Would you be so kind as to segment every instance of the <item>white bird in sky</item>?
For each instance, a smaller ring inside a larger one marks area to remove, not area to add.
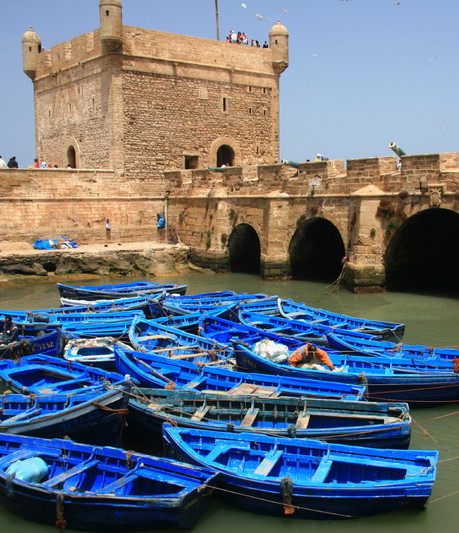
[[[446,131],[447,129],[446,127],[442,125],[438,125],[438,128],[443,131]]]
[[[436,59],[437,56],[432,56],[428,58],[427,59],[425,62],[425,66],[426,66]]]
[[[247,4],[243,3],[241,3],[241,7],[245,9],[247,8]]]
[[[316,53],[312,53],[312,55],[311,53],[312,57],[316,57],[320,56]]]
[[[279,10],[284,12],[287,13],[292,13],[293,11],[289,9],[279,8],[278,8]]]

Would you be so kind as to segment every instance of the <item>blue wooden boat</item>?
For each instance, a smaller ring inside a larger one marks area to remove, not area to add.
[[[176,328],[171,328],[152,320],[137,318],[132,321],[129,331],[129,340],[136,350],[161,355],[172,359],[185,360],[198,365],[207,364],[230,368],[235,364],[233,357],[233,349],[227,345],[192,334]]]
[[[408,345],[386,341],[380,341],[362,338],[357,336],[335,332],[327,334],[327,338],[330,346],[349,354],[370,357],[404,358],[412,362],[418,362],[432,368],[441,368],[448,369],[452,371],[459,371],[459,350],[448,348],[437,348],[420,345]]]
[[[231,293],[227,295],[216,293],[215,294],[208,293],[188,296],[170,295],[165,294],[164,297],[159,299],[152,304],[152,308],[156,308],[156,316],[182,315],[199,312],[213,312],[216,307],[234,304],[241,305],[242,303],[255,302],[262,302],[269,298],[265,294],[259,293],[254,294],[240,293]]]
[[[132,322],[131,318],[128,319],[108,320],[97,322],[77,323],[79,322],[65,324],[61,326],[61,328],[67,339],[84,338],[105,337],[110,336],[125,340],[128,340],[128,332]]]
[[[117,344],[124,348],[129,349],[131,347],[113,337],[76,338],[68,340],[64,348],[63,357],[66,361],[73,362],[77,362],[86,365],[93,366],[107,370],[115,370],[115,365],[114,346]]]
[[[131,310],[129,311],[119,311],[107,313],[94,313],[90,312],[66,314],[48,314],[41,315],[24,312],[24,316],[20,317],[20,312],[11,312],[9,313],[15,323],[23,334],[36,334],[38,332],[61,328],[67,325],[76,325],[77,327],[81,324],[88,324],[93,325],[99,323],[104,323],[116,321],[124,321],[128,323],[136,316],[145,316],[142,310]],[[0,318],[0,328],[2,328],[4,323],[4,316]]]
[[[256,513],[297,518],[334,519],[372,515],[409,508],[420,508],[425,504],[431,494],[435,479],[438,456],[438,451],[410,450],[384,450],[326,443],[314,440],[278,438],[264,435],[245,433],[238,434],[177,427],[165,424],[163,429],[166,451],[172,457],[198,465],[213,468],[220,473],[218,496],[229,504],[241,509]]]
[[[181,294],[186,294],[187,286],[183,284],[166,283],[162,283],[143,281],[136,282],[106,285],[98,285],[72,286],[59,283],[57,285],[59,291],[60,297],[76,299],[92,300],[111,299],[159,294],[163,292]]]
[[[309,342],[318,345],[328,345],[327,333],[341,332],[352,333],[348,330],[340,329],[318,323],[314,324],[303,320],[298,320],[249,311],[239,308],[238,313],[239,321],[243,324],[250,326],[256,327],[265,331],[274,333],[280,336],[296,339],[305,343]],[[352,332],[355,337],[381,340],[380,336],[376,336],[360,332]]]
[[[11,511],[27,519],[50,525],[57,525],[58,529],[101,531],[129,531],[187,527],[192,527],[210,502],[216,480],[216,471],[110,447],[99,447],[58,439],[49,440],[32,437],[0,434],[0,501]]]
[[[128,396],[124,392],[130,390],[130,384],[126,382],[114,387],[103,387],[99,390],[84,391],[77,394],[69,393],[36,395],[6,394],[0,396],[0,433],[20,434],[46,438],[63,437],[67,436],[74,440],[88,444],[118,445],[127,411]]]
[[[61,354],[64,342],[64,336],[61,331],[55,330],[37,336],[25,335],[20,335],[17,341],[4,345],[0,345],[0,359],[13,359],[33,354],[39,353],[47,355],[56,356]]]
[[[62,307],[58,309],[63,313],[86,312],[111,312],[115,311],[142,310],[147,319],[152,317],[151,303],[157,299],[162,297],[164,293],[156,295],[113,299],[95,300],[91,301],[87,300],[78,300],[66,298],[60,298]]]
[[[363,400],[366,388],[361,385],[353,385],[309,379],[297,378],[289,378],[264,374],[238,372],[222,368],[216,368],[210,365],[198,365],[181,360],[172,359],[150,353],[125,350],[115,347],[116,364],[118,372],[129,375],[143,387],[177,389],[192,389],[198,391],[224,393],[238,395],[250,394],[269,397],[284,396],[292,396],[340,399],[355,401]]]
[[[344,383],[365,383],[368,387],[367,398],[373,401],[399,401],[406,402],[412,407],[421,407],[434,406],[440,403],[457,402],[459,398],[459,374],[439,368],[433,368],[417,362],[413,363],[405,359],[364,357],[328,352],[333,364],[341,371],[333,372],[325,368],[321,370],[298,368],[289,365],[287,361],[279,363],[257,354],[251,347],[238,343],[235,346],[235,354],[238,368],[278,375],[279,376],[321,380]],[[281,344],[283,339],[278,339]]]
[[[259,398],[252,396],[236,396],[196,392],[184,390],[174,391],[162,389],[139,389],[133,388],[129,403],[128,423],[130,430],[151,442],[161,442],[162,424],[168,422],[174,425],[220,431],[260,433],[278,437],[295,438],[311,438],[336,443],[383,448],[408,448],[411,434],[411,418],[406,404],[402,403],[369,402],[297,398]]]
[[[79,392],[83,390],[99,389],[110,384],[115,385],[123,382],[125,378],[119,374],[88,366],[77,363],[71,363],[59,358],[42,355],[29,355],[17,361],[8,360],[0,361],[0,387],[4,390],[19,393],[52,394],[64,392]]]
[[[241,304],[241,309],[245,311],[253,311],[259,313],[270,314],[296,320],[301,320],[314,325],[321,325],[362,333],[387,339],[394,339],[398,342],[402,338],[405,328],[404,324],[380,321],[367,320],[340,314],[308,306],[303,303],[298,303],[290,299],[284,299],[278,298],[274,303],[274,299],[258,302],[252,302]]]

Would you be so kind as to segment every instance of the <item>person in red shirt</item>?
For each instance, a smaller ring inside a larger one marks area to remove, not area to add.
[[[290,356],[288,360],[289,365],[295,367],[322,370],[324,365],[333,372],[337,368],[335,367],[325,351],[313,345],[308,343],[295,350]]]

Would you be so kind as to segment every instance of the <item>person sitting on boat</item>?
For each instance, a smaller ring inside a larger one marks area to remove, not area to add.
[[[333,371],[337,370],[325,351],[309,343],[300,347],[293,352],[288,359],[289,365],[294,367],[312,369],[323,370],[323,365]]]
[[[19,335],[19,330],[16,324],[12,320],[11,315],[6,315],[4,322],[3,331],[0,340],[0,344],[9,344],[16,341]]]

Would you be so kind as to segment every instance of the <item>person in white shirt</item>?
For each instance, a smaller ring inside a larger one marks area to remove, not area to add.
[[[6,169],[8,168],[7,164],[3,159],[1,155],[0,158],[0,169]]]

